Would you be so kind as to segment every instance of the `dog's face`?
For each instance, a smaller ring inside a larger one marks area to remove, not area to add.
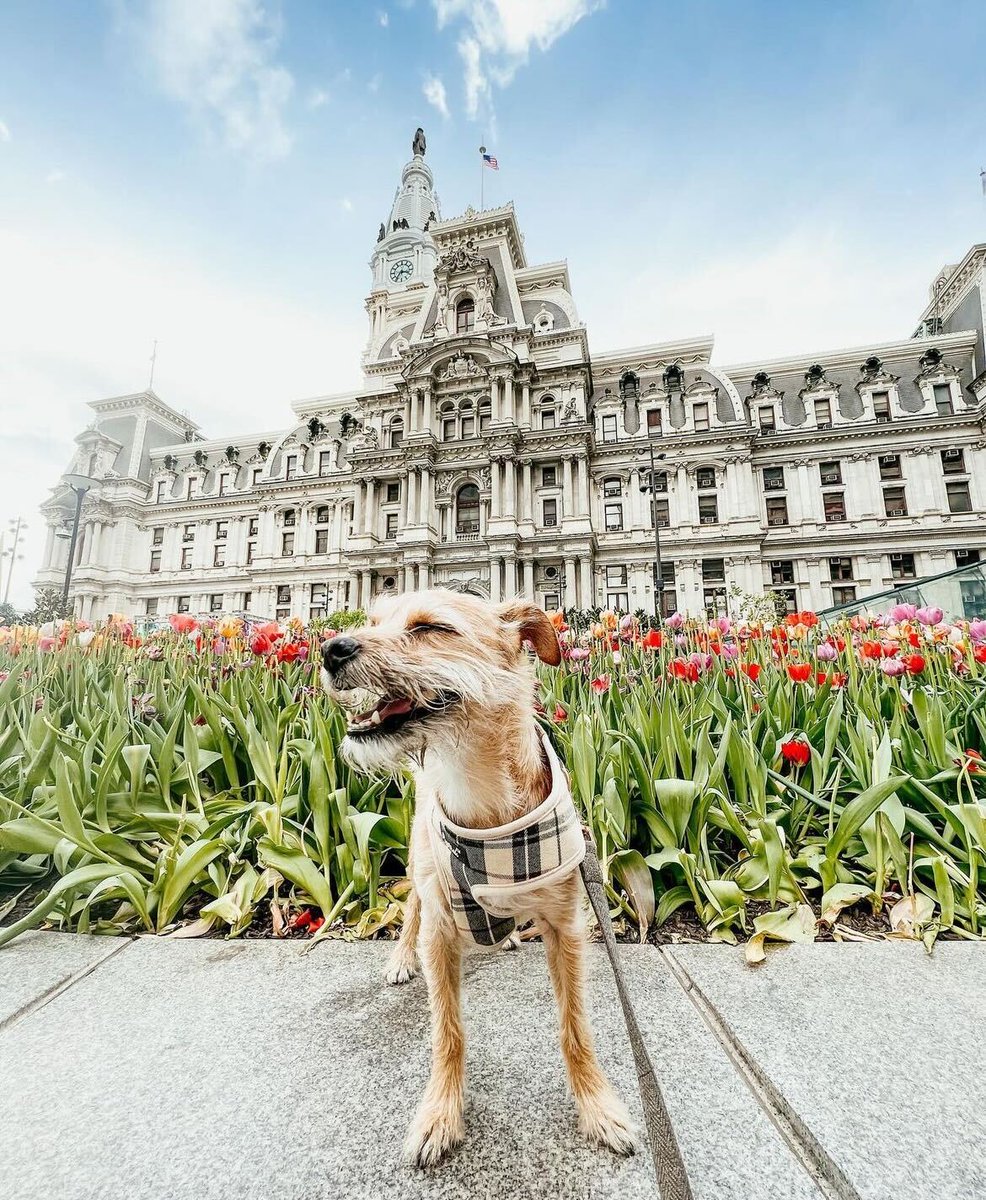
[[[527,640],[541,659],[555,665],[561,660],[557,636],[545,613],[530,602],[513,601],[496,607],[478,598],[441,589],[379,599],[364,627],[338,635],[323,644],[322,682],[328,693],[349,711],[348,731],[341,750],[361,770],[389,769],[426,749],[459,741],[472,720],[487,719],[510,704],[531,705],[530,668],[522,645]]]

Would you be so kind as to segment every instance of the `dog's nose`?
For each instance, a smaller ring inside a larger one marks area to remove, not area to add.
[[[322,650],[323,662],[326,670],[330,672],[337,670],[356,655],[360,649],[360,643],[353,638],[346,636],[335,636],[324,643]]]

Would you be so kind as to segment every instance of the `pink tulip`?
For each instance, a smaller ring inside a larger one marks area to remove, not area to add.
[[[572,661],[583,661],[589,658],[590,654],[589,650],[583,647],[576,646],[571,649],[569,653],[569,659]]]
[[[54,649],[57,644],[57,639],[54,637],[48,636],[50,637],[40,637],[37,644],[38,648],[41,652],[49,652]]]
[[[823,642],[816,648],[816,656],[820,661],[829,662],[834,661],[838,656],[838,652],[835,646],[827,642]]]
[[[944,614],[941,608],[928,606],[917,609],[916,614],[918,620],[924,625],[929,626],[940,624],[944,618]]]
[[[688,639],[686,636],[678,634],[675,638],[675,644],[677,648],[682,649],[688,645]]]
[[[695,652],[690,655],[688,661],[694,664],[701,671],[706,671],[711,668],[713,660],[711,655]]]
[[[882,660],[880,669],[886,676],[895,677],[902,675],[906,672],[906,667],[903,661],[898,657],[890,657]]]
[[[889,615],[892,621],[896,623],[908,620],[913,620],[917,613],[917,609],[915,605],[909,604],[898,604],[891,609]]]
[[[685,622],[684,616],[680,612],[676,612],[667,618],[665,623],[667,627],[676,630],[682,628]]]
[[[729,660],[733,660],[738,656],[739,650],[735,642],[726,642],[722,644],[721,652],[723,657]]]
[[[732,628],[731,620],[727,617],[724,616],[717,618],[715,624],[720,633],[724,635],[729,633]]]
[[[986,641],[986,620],[982,619],[977,619],[970,622],[969,633],[972,641],[977,642]]]

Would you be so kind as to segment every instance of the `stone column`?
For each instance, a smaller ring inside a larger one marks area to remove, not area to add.
[[[516,423],[516,415],[514,403],[514,382],[511,375],[507,375],[504,379],[504,390],[503,419],[512,423]]]
[[[48,524],[44,552],[42,562],[42,569],[45,570],[52,568],[52,555],[55,539],[55,526]]]
[[[431,526],[434,513],[433,492],[433,479],[429,466],[421,467],[421,484],[419,501],[420,517],[420,524]]]
[[[426,386],[422,392],[422,402],[423,412],[422,429],[424,432],[431,433],[433,429],[433,406],[430,386]]]
[[[563,460],[563,519],[567,520],[575,514],[573,483],[572,460],[567,455]]]
[[[372,572],[368,569],[364,569],[360,572],[361,578],[361,583],[360,590],[361,602],[359,606],[365,610],[369,607],[372,597]]]
[[[522,393],[520,423],[524,426],[529,428],[531,424],[530,386],[527,381],[522,384]]]
[[[419,587],[425,590],[431,586],[431,574],[430,565],[427,561],[418,565],[419,579]]]
[[[526,599],[534,600],[534,564],[533,560],[522,560],[520,566],[521,566],[522,586],[522,593]]]
[[[343,521],[344,503],[340,500],[336,500],[333,518],[333,544],[332,549],[338,552],[342,550],[343,546]]]
[[[369,479],[366,484],[365,532],[375,535],[377,531],[376,488],[375,480]]]
[[[580,504],[580,513],[584,516],[588,516],[590,511],[590,503],[588,469],[588,459],[580,457],[577,461],[579,476]]]
[[[533,513],[532,462],[528,460],[522,464],[521,510],[520,515],[526,520],[531,520]]]
[[[353,513],[353,535],[358,537],[363,533],[364,525],[365,500],[364,495],[364,482],[361,480],[357,480],[355,489]]]
[[[490,513],[491,517],[496,518],[502,514],[502,503],[501,480],[500,471],[501,465],[499,460],[491,460],[491,508]]]
[[[418,427],[418,394],[416,389],[412,387],[408,391],[408,399],[407,404],[408,410],[407,429],[409,434],[417,433]]]
[[[580,607],[584,608],[592,606],[594,602],[591,564],[587,553],[580,560]]]
[[[516,595],[518,590],[517,583],[517,559],[512,555],[505,557],[505,570],[504,593],[505,598],[512,598]]]
[[[412,467],[408,469],[407,486],[407,525],[414,526],[418,524],[418,481],[417,468]]]
[[[501,561],[499,557],[491,556],[490,561],[490,599],[494,602],[499,602],[501,598]]]
[[[499,377],[493,376],[490,381],[491,413],[491,422],[495,423],[501,420],[500,385],[500,381]]]
[[[406,565],[402,565],[399,569],[399,588],[402,593],[408,591],[408,568]]]
[[[564,558],[565,590],[563,602],[563,607],[575,608],[579,607],[577,596],[576,567],[575,562],[572,558]]]
[[[511,515],[516,522],[517,516],[516,462],[508,458],[504,463],[506,490],[506,515]]]

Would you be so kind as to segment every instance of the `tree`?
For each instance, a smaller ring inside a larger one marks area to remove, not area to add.
[[[66,617],[70,610],[62,602],[62,593],[60,589],[52,587],[44,587],[37,590],[35,594],[35,607],[33,611],[24,614],[23,619],[26,623],[39,625]]]
[[[18,624],[21,619],[16,609],[8,602],[0,603],[0,626]]]

